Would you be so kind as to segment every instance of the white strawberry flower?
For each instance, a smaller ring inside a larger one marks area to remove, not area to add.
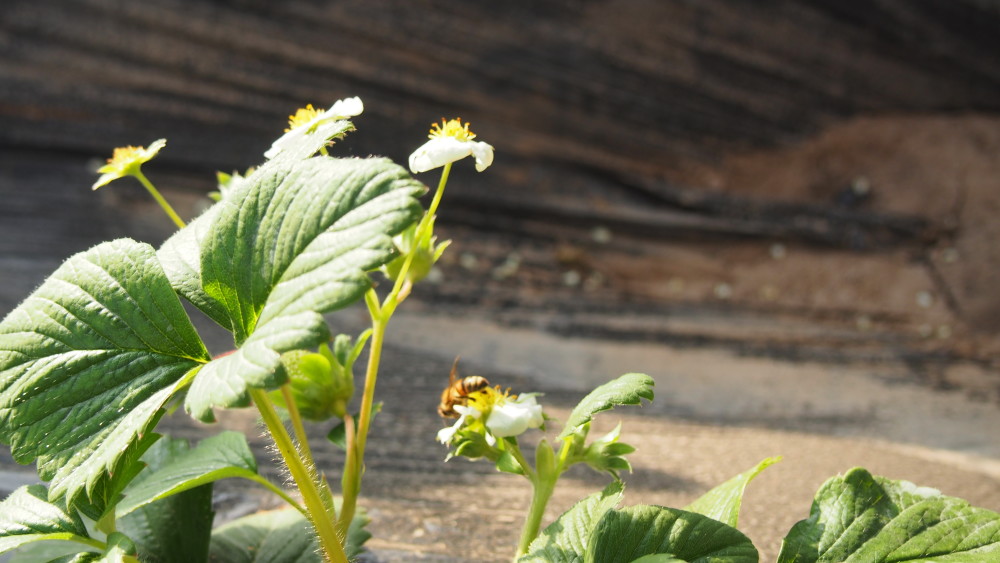
[[[476,170],[482,172],[493,163],[493,147],[487,143],[479,141],[474,141],[476,135],[470,131],[468,123],[462,124],[460,119],[455,119],[448,121],[442,120],[442,124],[434,123],[428,136],[430,140],[413,152],[409,158],[409,165],[412,173],[419,173],[431,170],[462,159],[469,156],[474,156]]]

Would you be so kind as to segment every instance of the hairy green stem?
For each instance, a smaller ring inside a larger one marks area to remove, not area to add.
[[[322,550],[326,559],[333,563],[347,563],[346,555],[333,521],[329,518],[325,504],[312,473],[304,464],[292,439],[285,428],[268,396],[266,391],[259,389],[251,389],[250,393],[267,427],[301,494],[312,523],[317,533]]]
[[[143,185],[164,211],[168,215],[178,228],[182,228],[187,225],[179,216],[155,187],[140,170],[136,170],[134,175],[139,182]]]

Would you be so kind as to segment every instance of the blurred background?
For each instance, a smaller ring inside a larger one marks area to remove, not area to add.
[[[145,145],[164,136],[169,145],[143,170],[187,218],[206,207],[218,171],[242,171],[257,164],[297,107],[360,95],[366,106],[354,132],[331,150],[334,155],[386,155],[400,163],[423,142],[431,122],[458,116],[496,149],[495,166],[478,175],[469,161],[457,163],[438,220],[439,236],[455,240],[434,278],[418,287],[392,338],[402,349],[430,354],[432,367],[398,384],[429,396],[429,417],[452,357],[462,353],[470,368],[576,392],[628,370],[649,372],[665,387],[651,411],[691,422],[872,437],[1000,457],[993,423],[1000,395],[1000,79],[1000,2],[993,0],[766,1],[621,0],[476,2],[351,0],[164,0],[143,3],[106,0],[5,0],[0,19],[0,316],[11,310],[65,258],[105,239],[127,236],[158,245],[173,227],[138,185],[127,180],[91,193],[95,170],[117,145]],[[349,328],[364,320],[348,310],[336,319]]]

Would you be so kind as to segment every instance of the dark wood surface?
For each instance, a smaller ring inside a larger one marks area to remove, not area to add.
[[[572,303],[587,303],[589,298],[559,297],[562,273],[572,268],[627,282],[594,299],[670,308],[713,303],[712,286],[732,282],[726,265],[716,265],[705,288],[678,301],[659,290],[636,290],[636,274],[582,264],[562,251],[587,254],[590,229],[603,225],[618,236],[617,256],[645,256],[646,262],[604,257],[634,270],[659,272],[661,286],[680,274],[651,264],[672,243],[720,262],[716,248],[801,245],[822,264],[826,252],[880,253],[897,265],[909,258],[934,266],[931,251],[950,242],[962,226],[935,206],[893,207],[891,198],[843,203],[845,170],[800,187],[797,198],[770,194],[764,181],[748,194],[738,182],[720,187],[691,183],[690,167],[711,167],[745,151],[789,148],[839,123],[866,115],[989,114],[1000,107],[1000,3],[986,0],[845,2],[779,1],[750,4],[720,1],[536,2],[479,3],[292,0],[288,2],[171,0],[144,4],[103,0],[7,1],[0,17],[0,258],[6,264],[0,306],[7,311],[61,259],[107,238],[130,236],[155,243],[169,235],[171,227],[133,181],[90,193],[94,169],[113,147],[167,137],[169,145],[147,171],[189,217],[199,212],[216,170],[241,170],[257,163],[294,108],[358,94],[367,103],[356,132],[336,148],[337,154],[385,154],[401,162],[423,139],[429,121],[459,114],[497,148],[497,164],[485,175],[457,166],[440,225],[469,238],[467,249],[503,261],[506,247],[541,245],[549,249],[532,280],[549,287],[544,294]],[[949,280],[928,269],[952,315],[962,313],[963,287],[982,288],[989,272]],[[903,318],[899,307],[862,302],[828,308],[819,317]],[[501,302],[533,302],[523,283],[514,298],[496,297]],[[751,299],[726,305],[759,310],[768,307]],[[477,297],[433,290],[451,300],[476,302]],[[802,300],[779,310],[806,310],[817,304]],[[903,177],[894,189],[905,192],[914,179]],[[887,161],[894,158],[891,140],[883,143]],[[848,158],[834,151],[828,161]]]
[[[2,146],[100,156],[120,144],[143,144],[163,135],[172,142],[162,159],[178,167],[238,169],[255,164],[292,110],[306,103],[325,104],[343,96],[360,95],[368,105],[352,148],[359,153],[380,152],[401,160],[419,141],[430,121],[457,114],[473,122],[483,137],[504,148],[500,156],[550,160],[603,170],[657,172],[677,159],[716,157],[725,149],[789,142],[836,120],[861,113],[1000,110],[1000,7],[991,0],[773,1],[751,4],[727,1],[566,1],[485,3],[291,0],[286,2],[169,0],[140,3],[105,0],[6,1],[0,19],[0,109]]]

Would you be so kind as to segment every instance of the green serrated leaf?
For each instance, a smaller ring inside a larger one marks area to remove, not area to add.
[[[640,505],[606,512],[592,531],[590,537],[590,546],[584,559],[585,563],[630,563],[636,559],[649,555],[661,554],[692,563],[757,563],[759,557],[756,549],[748,538],[736,529],[702,515],[677,509],[656,506]]]
[[[571,413],[559,438],[565,438],[573,434],[576,430],[592,420],[594,414],[607,410],[620,405],[639,405],[642,399],[653,400],[653,379],[646,374],[630,373],[620,377],[595,389],[583,399]]]
[[[322,559],[315,534],[310,524],[299,512],[292,510],[280,510],[257,513],[234,521],[213,530],[209,559],[214,563],[321,563]],[[349,527],[345,552],[351,560],[362,552],[361,545],[371,536],[364,528],[370,520],[360,509]]]
[[[248,178],[247,195],[238,201],[221,200],[213,236],[206,240],[201,253],[202,284],[207,294],[223,305],[230,317],[237,343],[242,343],[258,326],[278,317],[307,311],[328,312],[358,300],[371,285],[367,273],[391,259],[395,251],[391,238],[419,217],[422,210],[415,198],[425,189],[402,168],[385,159],[339,159],[317,157],[283,166],[264,166]]]
[[[290,163],[278,158],[250,175],[237,196],[220,201],[211,236],[204,239],[200,252],[201,286],[209,301],[221,305],[239,348],[235,354],[213,361],[199,375],[188,394],[186,406],[196,419],[213,421],[212,407],[246,407],[250,402],[248,387],[272,389],[286,381],[279,355],[295,349],[312,348],[329,338],[328,330],[320,315],[357,301],[371,285],[367,273],[394,257],[393,236],[418,218],[423,211],[415,198],[425,189],[402,168],[385,159],[337,159],[318,157]]]
[[[204,422],[214,422],[213,407],[233,408],[250,406],[249,387],[274,388],[285,382],[286,376],[281,361],[281,353],[315,346],[329,339],[329,330],[322,316],[312,312],[304,312],[280,318],[258,328],[234,353],[213,360],[202,368],[192,384],[185,401],[185,407],[192,416]]]
[[[156,489],[160,479],[169,479],[172,484],[178,481],[176,473],[169,470],[178,458],[190,453],[186,440],[176,439],[163,439],[142,458],[150,467],[126,492],[126,502],[131,501],[134,506],[138,497],[148,498],[148,502],[121,511],[117,521],[118,530],[132,539],[143,563],[184,563],[206,561],[214,512],[212,508],[212,487],[210,483],[197,486],[189,480],[184,482],[185,488],[173,487],[168,494],[157,494],[149,488]],[[138,495],[129,493],[138,489]]]
[[[66,495],[71,503],[81,492],[93,490],[152,423],[183,377],[209,359],[208,355],[150,246],[126,239],[101,244],[68,260],[0,324],[0,439],[10,444],[15,459],[23,464],[37,459],[40,477],[52,481],[49,494],[55,499]]]
[[[212,227],[220,209],[219,205],[213,205],[207,211],[178,231],[160,246],[157,255],[171,284],[175,291],[214,321],[228,330],[232,330],[231,321],[225,307],[206,293],[201,283],[201,275],[200,250],[206,239],[213,234]]]
[[[587,551],[591,532],[606,512],[613,510],[622,499],[623,484],[617,481],[608,485],[602,492],[593,494],[578,502],[545,529],[529,546],[526,554],[518,559],[518,563],[577,563],[582,562]]]
[[[73,541],[90,537],[81,519],[73,510],[67,510],[48,501],[48,490],[42,485],[27,485],[17,489],[0,504],[0,554],[29,543],[50,540],[60,540]]]
[[[146,465],[140,458],[146,454],[152,445],[157,444],[162,435],[150,432],[143,435],[140,439],[127,449],[125,453],[116,463],[110,473],[115,478],[100,480],[90,492],[87,499],[80,498],[73,504],[82,514],[98,523],[98,529],[102,529],[102,521],[108,518],[113,526],[114,508],[120,500],[122,491],[144,470]],[[151,425],[155,425],[161,416],[157,415]]]
[[[98,552],[86,551],[60,557],[53,559],[46,563],[112,563],[104,557],[108,554],[102,552]],[[32,563],[40,563],[36,560],[29,562]]]
[[[781,457],[771,457],[763,460],[754,467],[713,488],[693,503],[687,506],[685,510],[705,515],[733,527],[737,527],[739,513],[743,496],[747,485],[766,468],[781,460]]]
[[[973,507],[965,500],[942,495],[934,489],[922,488],[905,481],[895,481],[873,476],[864,469],[855,468],[841,477],[835,477],[822,486],[815,497],[809,518],[796,524],[785,538],[778,559],[779,563],[844,562],[899,562],[932,560],[936,562],[965,563],[1000,560],[1000,514],[984,509]]]
[[[647,555],[634,560],[630,563],[687,563],[685,560],[675,558],[672,554],[654,554],[650,555]]]
[[[69,556],[76,556],[85,548],[82,544],[72,541],[42,541],[23,545],[13,552],[7,554],[6,563],[30,563],[53,562]],[[100,550],[95,547],[91,552],[98,555]]]

